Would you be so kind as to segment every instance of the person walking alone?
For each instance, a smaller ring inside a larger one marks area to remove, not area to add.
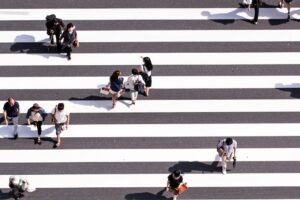
[[[186,183],[183,183],[183,177],[181,176],[181,172],[180,170],[176,170],[168,176],[168,178],[166,190],[173,193],[173,200],[177,200],[177,198],[179,194],[179,192],[178,192],[180,187]]]
[[[227,162],[231,160],[233,157],[234,162],[233,163],[233,167],[235,167],[236,163],[236,158],[237,142],[231,138],[227,138],[219,141],[217,145],[217,151],[222,160],[221,162],[222,168],[222,172],[224,175],[227,174]]]
[[[142,76],[145,83],[145,95],[148,96],[149,96],[149,92],[150,88],[152,85],[152,74],[153,66],[150,58],[148,57],[141,57],[143,60],[143,65],[141,65],[141,73],[140,73]]]

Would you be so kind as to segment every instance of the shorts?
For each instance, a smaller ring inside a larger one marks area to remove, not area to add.
[[[145,86],[147,87],[151,87],[152,85],[152,76],[149,76],[147,81],[145,81]]]
[[[56,135],[60,135],[62,131],[62,127],[66,124],[64,123],[55,123],[55,125]]]

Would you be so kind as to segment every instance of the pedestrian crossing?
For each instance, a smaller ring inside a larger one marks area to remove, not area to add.
[[[34,199],[72,199],[141,200],[170,199],[172,195],[162,191],[169,173],[178,168],[182,170],[184,181],[188,182],[189,189],[178,199],[300,199],[300,177],[299,86],[299,34],[300,2],[294,1],[291,13],[291,23],[284,22],[287,10],[277,8],[275,1],[265,0],[260,11],[260,21],[256,26],[246,22],[253,17],[254,11],[247,12],[235,1],[212,0],[166,0],[162,1],[152,0],[88,0],[84,2],[77,0],[52,1],[24,0],[7,1],[3,0],[0,11],[0,84],[1,106],[8,96],[13,96],[20,104],[21,110],[18,140],[12,140],[12,128],[0,124],[0,187],[2,191],[0,198],[9,198],[7,181],[10,175],[23,175],[38,189],[25,198]],[[132,68],[142,64],[141,56],[149,56],[154,64],[153,83],[149,97],[140,96],[135,106],[130,105],[129,93],[121,97],[115,109],[111,109],[111,97],[100,95],[98,89],[107,83],[110,75],[116,69],[120,69],[126,80]],[[26,125],[25,113],[36,101],[49,113],[58,102],[63,102],[71,115],[71,126],[62,135],[62,146],[58,149],[52,149],[55,131],[48,115],[43,127],[43,145],[34,145],[32,138],[36,137],[36,127]],[[71,62],[62,54],[57,54],[55,46],[49,44],[44,25],[45,15],[53,13],[66,22],[73,22],[77,28],[80,48],[74,50]],[[232,169],[230,163],[228,174],[224,176],[218,164],[219,159],[215,148],[218,140],[230,136],[238,141],[237,168]]]

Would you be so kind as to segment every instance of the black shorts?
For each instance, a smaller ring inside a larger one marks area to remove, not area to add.
[[[145,86],[147,87],[151,87],[152,85],[152,76],[150,76],[149,75],[148,80],[145,81]]]

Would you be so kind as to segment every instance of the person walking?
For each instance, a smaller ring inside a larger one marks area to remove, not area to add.
[[[179,193],[178,191],[180,187],[184,184],[183,181],[183,177],[181,176],[181,172],[180,170],[176,170],[168,176],[167,186],[166,187],[166,191],[172,192],[173,194],[173,200],[177,200],[178,195],[179,197]]]
[[[137,69],[133,68],[135,69],[132,69],[132,73],[128,78],[125,84],[125,88],[129,89],[130,90],[131,100],[133,105],[135,105],[138,96],[139,90],[140,87],[144,88],[145,83],[143,79],[139,73]]]
[[[36,102],[32,107],[28,109],[26,116],[27,121],[28,125],[30,125],[32,124],[37,127],[37,131],[38,135],[36,141],[35,139],[35,144],[37,144],[41,145],[42,141],[41,143],[42,124],[45,119],[45,118],[47,115],[47,114],[44,109],[40,107]]]
[[[18,125],[20,109],[19,103],[14,100],[14,98],[10,97],[9,97],[7,102],[4,104],[3,108],[3,112],[5,125],[9,125],[11,122],[14,126],[14,131],[13,129],[14,138],[17,139],[18,137]]]
[[[60,135],[62,132],[63,131],[68,129],[70,122],[70,113],[65,110],[65,107],[63,103],[59,103],[52,111],[51,114],[52,116],[52,120],[55,124],[55,128],[57,137],[56,145],[55,143],[54,148],[56,148],[60,146],[61,144],[61,140]]]
[[[71,60],[72,44],[75,47],[79,47],[79,41],[78,43],[77,33],[75,29],[75,27],[72,23],[68,23],[67,26],[66,30],[63,32],[60,38],[61,41],[63,38],[62,49],[63,50],[67,52],[67,56],[68,60]]]
[[[233,163],[233,167],[235,167],[236,163],[236,158],[237,142],[231,138],[227,138],[219,141],[217,145],[217,151],[222,160],[221,162],[222,168],[222,172],[224,175],[227,174],[227,162],[231,160],[233,157],[234,162]]]
[[[150,58],[148,57],[141,57],[143,60],[143,65],[141,65],[141,73],[140,73],[145,83],[145,95],[148,96],[149,96],[149,92],[150,88],[152,85],[152,74],[153,66]]]
[[[46,24],[45,24],[47,28],[47,34],[49,35],[51,44],[54,44],[54,35],[56,38],[57,49],[60,50],[61,46],[60,40],[60,36],[65,26],[62,20],[62,19],[57,18],[53,13],[52,15],[48,15],[46,18]]]
[[[112,108],[115,108],[116,102],[119,96],[120,97],[123,93],[123,85],[124,79],[125,78],[121,77],[121,71],[119,70],[115,70],[110,77],[109,82],[106,86],[109,87],[110,91],[110,92],[112,95]]]
[[[289,22],[290,18],[290,13],[292,0],[280,0],[279,3],[279,7],[281,8],[285,7],[283,6],[286,5],[288,11],[287,15],[287,19]]]

